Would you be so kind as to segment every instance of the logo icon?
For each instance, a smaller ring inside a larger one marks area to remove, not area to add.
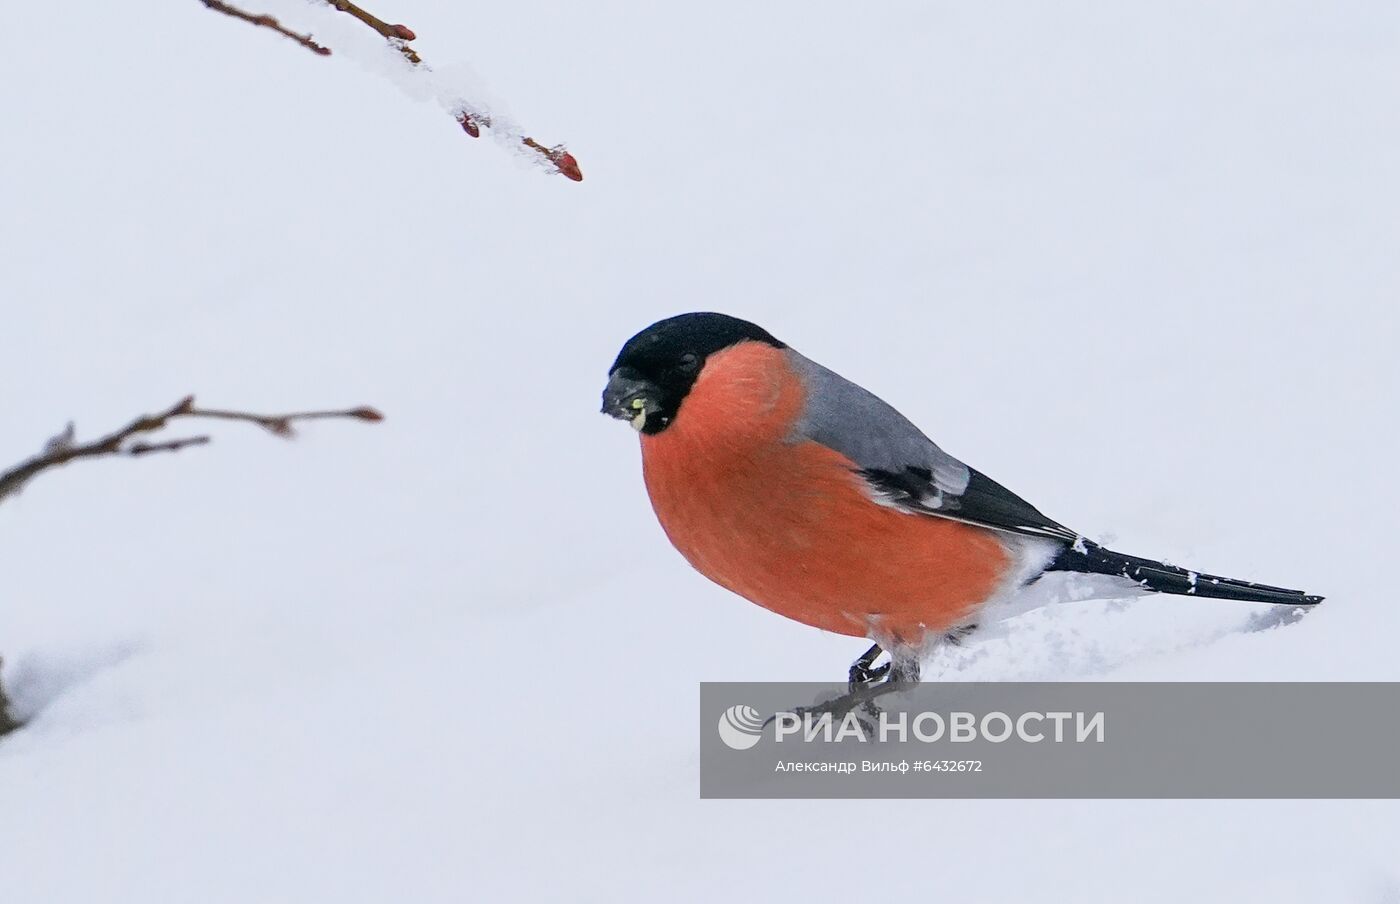
[[[735,705],[727,709],[721,716],[718,722],[718,732],[722,741],[730,748],[736,750],[747,750],[758,744],[762,735],[764,721],[758,710],[746,705]]]

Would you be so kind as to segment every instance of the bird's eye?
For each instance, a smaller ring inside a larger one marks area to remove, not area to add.
[[[699,368],[699,359],[694,353],[686,353],[680,357],[677,367],[680,371],[687,373],[693,373]]]

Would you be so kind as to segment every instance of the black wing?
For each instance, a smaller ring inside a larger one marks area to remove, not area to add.
[[[951,493],[935,485],[931,471],[922,467],[905,467],[897,471],[875,468],[862,469],[858,472],[869,484],[881,503],[912,512],[942,517],[996,530],[1075,543],[1080,537],[1076,532],[1054,521],[1001,485],[970,467],[967,487],[959,493]]]

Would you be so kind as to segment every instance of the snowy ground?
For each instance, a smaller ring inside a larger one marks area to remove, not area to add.
[[[34,722],[0,744],[0,893],[6,902],[341,902],[563,899],[1400,901],[1400,802],[698,802],[697,681],[836,678],[861,645],[780,620],[705,583],[667,547],[644,499],[633,434],[595,410],[607,366],[624,338],[658,317],[695,308],[740,313],[891,400],[945,446],[1070,525],[1133,552],[1328,594],[1327,606],[1295,625],[1254,631],[1256,607],[1182,599],[1067,606],[930,666],[933,677],[1400,680],[1393,570],[1400,222],[1400,8],[1393,3],[479,4],[408,0],[370,9],[413,28],[435,75],[415,77],[367,29],[300,0],[245,1],[331,43],[329,60],[192,3],[28,5],[10,11],[0,228],[2,462],[18,461],[72,417],[87,436],[196,391],[207,404],[269,409],[374,403],[389,415],[382,425],[318,424],[291,446],[230,424],[209,447],[158,460],[94,462],[44,477],[0,509],[3,677]],[[587,181],[548,176],[500,143],[467,140],[433,104],[460,89],[546,142],[569,141]]]

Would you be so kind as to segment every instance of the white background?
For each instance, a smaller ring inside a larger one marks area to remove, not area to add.
[[[663,315],[708,308],[745,316],[896,404],[944,446],[1069,525],[1128,551],[1328,595],[1326,606],[1296,625],[1274,626],[1251,605],[1166,598],[1058,607],[928,666],[929,678],[1400,679],[1394,575],[1397,291],[1400,287],[1400,6],[1376,3],[463,3],[409,0],[370,9],[413,28],[433,73],[415,73],[358,22],[301,0],[246,0],[335,47],[329,58],[188,3],[22,4],[8,12],[0,208],[0,462],[20,461],[72,418],[86,438],[194,392],[207,405],[273,410],[371,403],[388,415],[381,425],[318,423],[291,444],[228,424],[209,447],[162,458],[85,463],[42,477],[0,509],[0,645],[6,682],[33,724],[0,743],[0,892],[7,901],[462,901],[498,896],[566,899],[1400,901],[1396,802],[698,802],[697,681],[838,678],[863,645],[785,621],[707,584],[670,549],[648,510],[633,433],[596,412],[608,365],[625,338]],[[549,175],[500,141],[466,139],[434,102],[460,95],[577,154],[586,182]]]

